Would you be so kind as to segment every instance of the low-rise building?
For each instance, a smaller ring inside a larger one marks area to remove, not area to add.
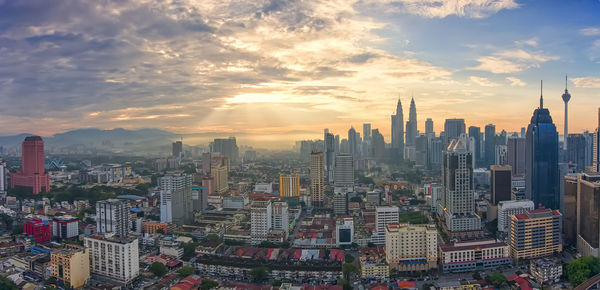
[[[532,276],[537,282],[542,284],[547,283],[552,283],[559,282],[561,277],[563,273],[563,268],[562,264],[559,260],[553,259],[540,259],[536,260],[532,260],[530,263],[530,272]]]
[[[150,221],[146,222],[144,222],[144,233],[150,234],[154,234],[159,229],[161,229],[163,234],[165,234],[169,233],[168,228],[169,228],[169,224],[165,222],[165,223],[156,222]]]
[[[372,248],[362,248],[359,253],[360,267],[361,278],[366,279],[374,279],[379,280],[388,279],[390,274],[390,268],[386,260],[385,250],[384,247],[376,247]]]
[[[508,265],[512,263],[509,253],[509,246],[502,242],[491,239],[478,240],[463,242],[459,242],[452,244],[444,244],[439,246],[439,254],[440,264],[444,272],[469,272],[490,269],[494,269],[501,266]]]
[[[69,216],[61,216],[52,218],[52,237],[62,240],[63,239],[68,239],[79,236],[79,219],[75,217]]]
[[[34,239],[36,243],[45,243],[50,241],[51,237],[51,231],[50,224],[46,221],[38,219],[34,219],[23,224],[23,232]]]

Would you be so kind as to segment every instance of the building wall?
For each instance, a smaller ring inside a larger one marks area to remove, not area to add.
[[[112,281],[122,284],[128,284],[139,275],[139,258],[138,240],[129,238],[118,241],[109,240],[100,236],[91,236],[84,239],[84,246],[90,250],[90,267],[91,273],[107,278]]]
[[[72,287],[77,288],[84,286],[87,281],[90,277],[90,258],[88,249],[84,248],[80,250],[61,250],[51,253],[51,258],[50,267],[52,276],[68,284]]]
[[[296,172],[291,174],[280,174],[280,197],[293,197],[300,196],[300,177]]]

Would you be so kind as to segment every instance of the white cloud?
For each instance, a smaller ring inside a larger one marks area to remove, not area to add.
[[[515,73],[523,71],[530,68],[537,68],[543,63],[554,60],[558,60],[559,56],[546,55],[539,51],[535,52],[531,52],[521,49],[516,49],[514,50],[506,50],[495,53],[490,56],[484,56],[477,59],[479,65],[468,68],[472,70],[478,70],[491,72],[497,74]]]
[[[515,77],[506,77],[506,80],[509,81],[511,86],[516,86],[523,87],[527,85],[526,83],[519,79]]]
[[[372,0],[367,2],[371,3],[395,6],[400,6],[399,11],[430,18],[444,18],[453,15],[470,18],[484,18],[505,9],[515,9],[520,5],[513,0]]]
[[[534,37],[532,38],[520,41],[515,41],[515,44],[520,47],[524,46],[537,47],[539,39],[536,37]]]
[[[491,81],[487,78],[483,77],[471,76],[470,79],[473,82],[481,86],[490,87],[496,87],[501,85],[499,84]]]
[[[581,35],[588,36],[595,36],[600,35],[600,28],[598,27],[588,27],[586,28],[580,29],[579,32]]]
[[[570,79],[575,85],[576,87],[581,88],[600,88],[600,77],[583,77],[579,78],[574,78]]]

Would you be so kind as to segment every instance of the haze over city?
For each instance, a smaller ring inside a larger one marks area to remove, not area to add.
[[[564,76],[569,75],[568,87],[573,97],[570,103],[570,127],[573,132],[595,129],[589,121],[596,109],[588,104],[598,101],[600,46],[599,1],[478,1],[351,0],[347,1],[122,1],[1,1],[0,7],[0,99],[5,105],[0,108],[2,135],[32,133],[46,136],[79,128],[126,129],[155,128],[179,134],[208,133],[235,135],[245,144],[271,148],[289,148],[294,140],[319,138],[323,126],[343,135],[352,126],[357,128],[367,121],[390,139],[389,115],[393,114],[398,97],[407,105],[413,95],[419,114],[418,129],[423,132],[425,118],[433,118],[435,131],[442,131],[445,118],[461,117],[470,125],[495,124],[499,130],[518,131],[527,124],[540,95],[539,80],[543,79],[546,103],[558,127],[562,127],[562,93],[565,87]]]

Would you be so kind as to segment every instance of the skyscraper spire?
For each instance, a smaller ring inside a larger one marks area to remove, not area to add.
[[[568,126],[568,103],[571,98],[571,96],[567,88],[567,75],[565,75],[565,91],[563,95],[562,94],[562,98],[564,102],[564,138],[563,147],[565,151],[567,150]]]
[[[543,80],[541,80],[540,83],[540,109],[543,109]]]

